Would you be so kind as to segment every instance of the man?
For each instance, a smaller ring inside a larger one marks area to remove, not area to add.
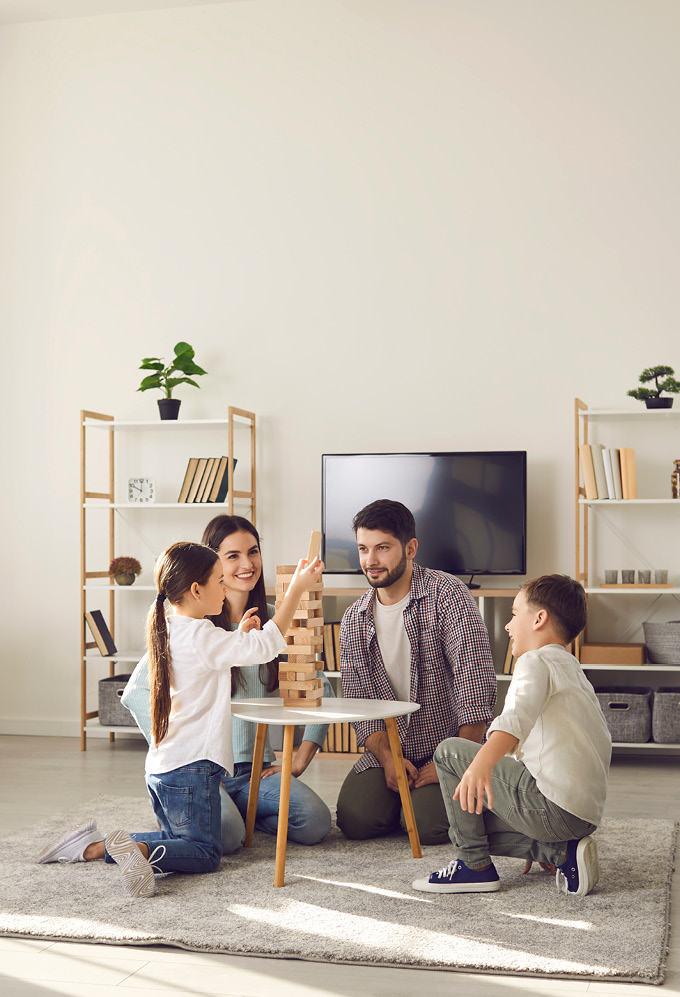
[[[362,570],[372,589],[346,611],[339,631],[343,697],[368,698],[419,702],[420,710],[397,721],[420,839],[423,844],[448,844],[448,821],[433,759],[438,743],[453,735],[480,743],[493,716],[497,686],[486,627],[467,588],[454,576],[422,567],[413,562],[418,548],[414,517],[402,503],[385,499],[368,504],[353,520]],[[397,782],[384,721],[357,722],[357,741],[367,749],[343,783],[338,799],[337,822],[346,837],[358,839],[383,835],[404,824]]]

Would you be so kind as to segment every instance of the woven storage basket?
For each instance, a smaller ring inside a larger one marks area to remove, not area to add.
[[[631,743],[643,743],[650,740],[652,726],[651,708],[652,690],[648,688],[634,687],[615,687],[596,690],[596,695],[601,707],[613,741]]]
[[[131,675],[114,675],[98,682],[99,720],[100,724],[106,726],[129,726],[136,727],[135,717],[122,705],[120,698]]]
[[[644,622],[643,627],[647,656],[650,663],[673,665],[680,665],[680,621],[669,621],[664,623],[650,622]]]
[[[673,744],[680,743],[680,688],[659,688],[654,694],[652,713],[652,732],[653,740],[657,743]]]

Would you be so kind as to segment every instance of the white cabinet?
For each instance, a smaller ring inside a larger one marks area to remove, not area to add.
[[[671,476],[675,459],[680,456],[680,409],[648,410],[641,406],[636,410],[592,409],[579,399],[575,399],[574,420],[575,450],[575,575],[583,584],[589,599],[589,625],[584,639],[601,642],[622,643],[643,643],[642,623],[651,618],[662,620],[680,619],[680,500],[672,499]],[[630,447],[635,450],[638,499],[585,499],[578,447],[583,443],[613,448]],[[584,670],[595,688],[630,686],[657,688],[680,686],[680,665],[624,665],[614,663],[584,665]],[[650,571],[653,582],[655,570],[668,570],[669,588],[650,584],[631,586],[604,587],[606,569],[621,571],[625,569],[636,571]],[[622,753],[653,752],[679,754],[680,746],[650,743],[615,746]]]
[[[156,556],[171,542],[182,539],[198,539],[211,516],[237,511],[256,523],[256,443],[255,414],[229,405],[225,419],[119,422],[113,416],[82,410],[80,416],[80,447],[81,467],[80,490],[81,663],[81,749],[85,751],[88,728],[102,730],[94,700],[104,661],[109,675],[130,671],[144,651],[144,620],[155,590],[153,568]],[[189,457],[228,457],[228,490],[225,503],[177,502]],[[84,613],[99,608],[120,652],[108,658],[101,656],[88,630]],[[144,566],[138,581],[128,587],[112,584],[107,567],[115,556],[134,555]],[[150,477],[154,483],[152,502],[129,502],[129,480]],[[134,732],[137,728],[106,728],[112,741],[116,730]],[[234,489],[234,479],[249,486]]]

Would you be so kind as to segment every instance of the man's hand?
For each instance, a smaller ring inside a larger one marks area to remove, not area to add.
[[[393,759],[390,755],[389,759],[385,759],[383,763],[383,767],[386,784],[389,789],[398,793],[399,789],[396,771]],[[409,760],[404,759],[408,788],[412,789],[418,776],[418,770]]]
[[[554,877],[556,873],[556,866],[550,863],[539,862],[539,864],[541,869],[549,874]],[[533,864],[532,860],[527,859],[523,870],[523,874],[529,873],[531,869]]]
[[[292,760],[291,774],[295,777],[299,777],[304,772],[320,747],[313,741],[303,740],[299,746]],[[276,765],[263,769],[260,779],[264,779],[282,771],[282,766]]]
[[[420,788],[426,785],[439,783],[439,778],[433,761],[424,766],[418,771],[418,775],[414,783],[413,788]]]
[[[485,794],[488,808],[493,809],[493,795],[491,787],[491,777],[494,766],[480,763],[478,756],[470,765],[461,779],[454,793],[453,800],[458,800],[462,810],[471,813],[475,812],[480,815],[483,811]]]

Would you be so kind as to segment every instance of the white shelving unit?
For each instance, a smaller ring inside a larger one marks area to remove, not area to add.
[[[643,602],[642,617],[632,619],[628,628],[631,633],[660,601],[670,596],[679,604],[680,586],[659,587],[652,584],[628,588],[623,586],[615,588],[597,585],[593,563],[592,542],[596,536],[594,532],[609,512],[624,519],[628,514],[638,517],[660,515],[670,517],[675,538],[680,525],[671,510],[663,512],[664,507],[673,507],[680,512],[680,500],[657,496],[632,499],[586,499],[584,489],[580,482],[579,444],[592,442],[591,433],[601,433],[603,427],[610,429],[620,422],[645,434],[645,443],[658,448],[658,440],[662,438],[670,443],[674,438],[680,455],[680,409],[648,410],[590,409],[581,399],[575,399],[574,416],[575,454],[575,575],[583,584],[589,599],[619,600],[634,597]],[[610,664],[583,665],[596,689],[605,685],[604,678],[615,678],[614,684],[655,688],[680,685],[680,666],[653,664],[638,666]],[[629,754],[654,752],[674,755],[680,753],[680,746],[649,742],[630,744],[615,744],[616,749]],[[613,530],[633,566],[651,568],[667,566],[641,562],[641,555],[628,540],[629,524]],[[665,456],[664,465],[667,470],[667,486],[670,490],[670,460]],[[668,544],[668,555],[676,557],[677,543]],[[680,576],[680,564],[675,571]],[[653,434],[645,432],[653,427]],[[677,455],[671,450],[671,458]]]
[[[118,529],[127,510],[147,519],[160,510],[199,510],[233,514],[235,499],[247,503],[245,512],[254,524],[256,517],[256,417],[252,412],[229,405],[226,418],[219,419],[119,421],[110,415],[83,410],[80,414],[80,442],[81,464],[80,487],[81,567],[81,749],[86,750],[88,732],[108,732],[111,741],[117,732],[133,734],[137,728],[100,725],[97,710],[87,709],[88,673],[96,663],[109,662],[109,675],[115,675],[116,664],[123,662],[136,663],[144,652],[136,649],[122,651],[113,656],[102,657],[96,650],[97,645],[91,640],[84,615],[94,594],[103,597],[108,603],[108,627],[115,641],[117,611],[127,612],[124,604],[133,592],[155,592],[155,586],[147,584],[125,587],[109,583],[108,564],[117,554]],[[222,429],[226,437],[226,446],[219,445],[228,458],[228,489],[226,503],[199,503],[153,502],[147,505],[117,501],[126,483],[117,466],[116,441],[123,435],[152,433],[157,447],[161,441],[177,441],[183,433],[193,431],[211,447]],[[237,421],[246,422],[250,437],[250,489],[234,490],[234,432]],[[109,558],[99,570],[88,570],[88,550],[97,534],[97,559]],[[94,491],[88,484],[96,472],[98,477],[106,479],[105,488]],[[102,451],[102,434],[109,434]]]

